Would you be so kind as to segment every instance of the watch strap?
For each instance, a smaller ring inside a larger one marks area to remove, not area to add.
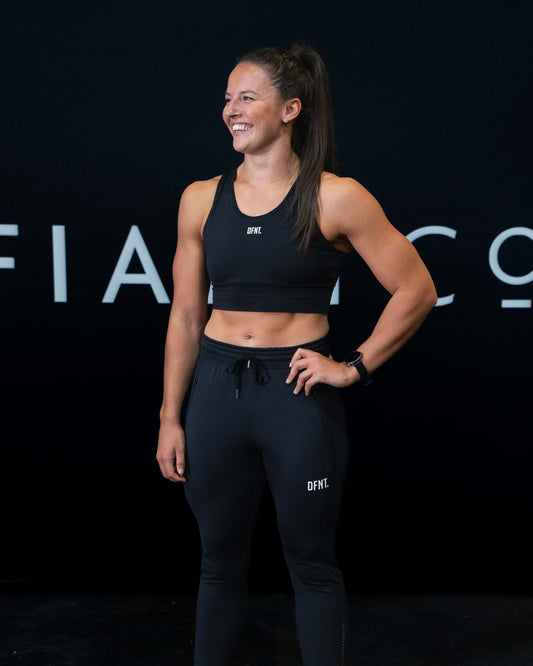
[[[360,380],[363,385],[366,386],[372,383],[372,379],[369,372],[364,365],[362,358],[362,354],[359,352],[350,352],[345,358],[344,362],[348,366],[356,368],[360,376]]]

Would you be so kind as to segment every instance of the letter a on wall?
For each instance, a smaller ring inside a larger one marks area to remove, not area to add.
[[[170,301],[138,227],[133,225],[130,231],[103,298],[102,303],[113,303],[122,284],[146,284],[150,285],[158,303],[166,304]],[[132,258],[136,251],[144,271],[141,273],[128,273],[127,270]]]

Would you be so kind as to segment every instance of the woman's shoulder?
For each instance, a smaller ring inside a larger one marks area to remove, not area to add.
[[[183,191],[180,201],[180,210],[189,211],[193,214],[199,215],[203,220],[211,208],[214,200],[218,184],[222,176],[219,175],[209,179],[194,181],[187,186]]]
[[[371,193],[358,181],[350,177],[341,177],[325,171],[322,176],[320,190],[320,204],[326,224],[330,224],[337,232],[346,234],[346,230],[352,230],[356,226],[364,226],[365,222],[383,214],[381,206]]]
[[[220,180],[221,176],[217,176],[207,180],[199,180],[191,183],[184,189],[179,202],[178,225],[181,229],[189,228],[197,231],[202,229],[212,207],[214,201],[218,183]]]
[[[324,210],[330,210],[337,213],[341,211],[350,211],[354,214],[360,213],[364,214],[377,209],[381,209],[380,204],[370,192],[359,182],[353,178],[349,177],[341,177],[325,171],[322,175],[320,190],[320,194],[321,204]]]
[[[206,180],[199,180],[191,182],[184,190],[182,194],[182,198],[201,200],[205,198],[213,198],[222,175],[219,175]]]
[[[363,185],[353,178],[349,177],[341,177],[329,172],[322,172],[320,188],[320,195],[324,200],[324,202],[337,203],[343,204],[348,200],[361,202],[369,198],[373,198],[369,191]]]

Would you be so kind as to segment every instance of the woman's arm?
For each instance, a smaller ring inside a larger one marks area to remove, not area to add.
[[[415,333],[437,301],[437,296],[431,276],[412,244],[390,224],[378,202],[365,188],[352,179],[341,179],[343,188],[337,195],[339,230],[347,238],[381,284],[391,295],[370,337],[357,347],[363,356],[365,365],[371,373],[397,352]]]
[[[354,341],[354,348],[362,353],[364,365],[370,373],[374,371],[398,351],[417,330],[438,299],[429,273],[412,244],[390,224],[377,200],[363,187],[353,179],[331,177],[324,182],[321,191],[322,232],[329,238],[344,238],[348,240],[391,296],[368,339],[358,344]],[[327,359],[317,357],[306,350],[297,350],[291,363],[291,371],[287,379],[289,384],[299,374],[295,389],[296,393],[304,389],[307,395],[315,383],[323,382],[338,386],[347,386],[359,380],[359,373],[355,368]]]
[[[180,202],[178,217],[178,242],[173,267],[174,294],[169,319],[165,349],[163,398],[160,414],[160,427],[157,456],[161,471],[167,479],[178,482],[185,482],[185,437],[180,421],[181,408],[198,356],[200,339],[207,320],[207,296],[209,284],[206,270],[201,231],[214,194],[213,181],[202,181],[191,184],[184,192]]]

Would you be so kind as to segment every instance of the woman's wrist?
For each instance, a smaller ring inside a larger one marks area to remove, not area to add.
[[[373,382],[368,369],[363,362],[363,354],[360,349],[353,351],[349,352],[344,359],[344,363],[349,367],[353,368],[357,371],[358,379],[365,387]]]
[[[356,368],[352,366],[348,366],[344,361],[341,361],[340,364],[343,370],[343,376],[345,383],[345,388],[359,382],[361,378]]]
[[[160,425],[180,425],[180,417],[179,413],[172,412],[168,413],[161,410],[160,415]]]

